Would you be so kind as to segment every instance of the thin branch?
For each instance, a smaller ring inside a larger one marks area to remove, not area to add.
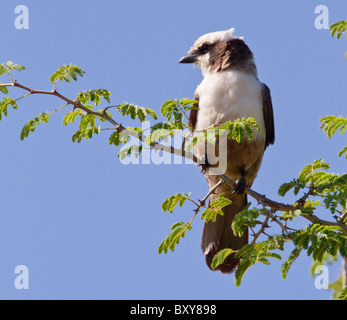
[[[77,100],[72,100],[57,92],[57,91],[54,87],[52,91],[39,90],[35,90],[25,86],[12,79],[10,75],[12,83],[0,84],[0,87],[17,87],[27,91],[31,94],[43,94],[55,96],[66,102],[66,105],[70,104],[77,108],[82,110],[87,113],[104,119],[113,125],[118,132],[126,131],[126,128],[109,116],[106,112],[109,107],[105,108],[102,112],[97,112],[89,109],[84,106]],[[258,203],[268,206],[274,211],[282,211],[287,212],[299,209],[298,207],[292,205],[280,203],[267,198],[265,195],[262,195],[246,186],[245,193],[246,193],[258,201]],[[151,145],[155,150],[160,150],[180,156],[183,156],[191,160],[196,164],[200,163],[199,159],[193,154],[173,147],[160,144],[160,143],[155,142]],[[347,227],[344,223],[327,221],[321,219],[314,215],[302,214],[301,216],[313,223],[317,223],[329,226],[337,226],[341,228],[347,234]],[[135,132],[131,130],[127,130],[127,133],[145,143],[146,137],[140,133]],[[235,186],[235,181],[223,174],[218,174],[223,181]],[[213,168],[209,168],[211,171]],[[199,208],[201,208],[201,204]]]
[[[299,208],[303,206],[308,198],[310,197],[308,196],[315,195],[315,192],[314,192],[316,188],[313,186],[311,187],[310,187],[309,191],[304,194],[300,199],[296,201],[298,205],[296,206]]]
[[[197,206],[196,210],[195,208],[194,211],[196,215],[202,207],[206,209],[208,208],[205,205],[206,201],[211,194],[215,193],[215,190],[225,181],[220,180],[215,186],[211,188],[204,198],[198,202],[198,203],[193,200],[189,198],[190,201]]]
[[[298,207],[292,205],[280,203],[272,200],[268,198],[264,195],[262,195],[246,186],[245,192],[256,200],[261,204],[265,205],[269,207],[274,211],[280,211],[287,212],[294,211],[298,209]],[[301,216],[306,219],[313,223],[317,223],[322,225],[331,226],[337,226],[342,229],[344,233],[347,233],[347,226],[343,223],[339,222],[335,222],[323,220],[314,215],[302,214]],[[222,180],[234,186],[235,186],[235,181],[223,174],[220,176]]]
[[[220,185],[224,183],[224,181],[220,180],[214,187],[210,189],[206,196],[201,200],[200,201],[201,206],[205,206],[205,203],[207,199],[211,194],[215,193],[215,191]]]
[[[53,114],[62,109],[68,105],[70,104],[68,103],[67,103],[62,106],[56,109],[47,115],[49,116],[53,115]]]
[[[30,92],[16,99],[15,100],[16,102],[32,94]]]
[[[252,243],[255,243],[257,239],[257,238],[266,230],[264,229],[269,227],[268,222],[268,221],[270,217],[270,215],[268,214],[265,219],[261,226],[261,227],[257,233],[253,235],[254,237]]]
[[[284,234],[289,237],[290,236],[290,232],[288,232],[288,229],[291,229],[287,227],[287,225],[282,223],[278,220],[277,215],[276,217],[273,213],[269,212],[269,216],[272,220],[274,222],[278,224],[281,228]]]
[[[99,112],[89,109],[84,106],[77,100],[72,100],[66,97],[59,93],[54,89],[50,91],[40,90],[35,90],[25,86],[21,84],[16,81],[11,82],[13,83],[1,84],[0,83],[0,87],[17,87],[27,91],[33,94],[42,94],[55,96],[63,100],[68,104],[72,105],[76,108],[80,109],[84,111],[88,114],[91,114],[95,116],[100,117],[104,119],[113,125],[118,132],[126,131],[129,135],[139,139],[140,141],[145,143],[146,137],[140,133],[134,132],[132,130],[128,130],[123,126],[110,117],[106,112],[110,107],[104,108],[103,112]],[[182,153],[181,149],[177,149],[171,146],[168,146],[155,142],[152,145],[156,150],[160,150],[180,156],[183,156],[191,160],[195,163],[198,163],[198,159],[195,155],[190,152],[186,152]]]

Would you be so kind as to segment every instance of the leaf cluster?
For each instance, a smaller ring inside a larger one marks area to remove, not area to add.
[[[218,196],[218,198],[211,202],[208,207],[203,206],[201,202],[199,204],[190,198],[190,194],[183,193],[179,193],[169,197],[163,202],[162,207],[162,211],[172,213],[177,206],[182,207],[187,200],[198,206],[193,217],[190,222],[184,223],[182,221],[175,224],[171,227],[172,232],[163,240],[159,247],[158,252],[159,254],[163,252],[167,254],[168,250],[174,251],[175,245],[179,243],[180,238],[184,237],[186,230],[190,231],[192,228],[191,224],[196,215],[201,207],[205,209],[201,215],[201,219],[207,222],[211,220],[215,222],[218,214],[224,215],[223,208],[231,204],[231,200],[225,198],[225,194],[223,193]]]
[[[341,20],[331,25],[330,28],[331,34],[333,38],[336,34],[337,39],[340,39],[344,33],[345,34],[347,31],[347,20]],[[347,51],[345,54],[345,58],[347,59]]]
[[[157,120],[157,115],[155,111],[149,108],[140,107],[136,105],[132,104],[125,103],[117,106],[117,110],[124,116],[130,116],[133,121],[137,118],[142,122],[146,121],[147,117],[148,114],[156,120]]]
[[[282,267],[282,276],[285,280],[289,269],[292,264],[304,249],[309,257],[312,255],[314,261],[322,263],[326,253],[332,256],[336,256],[339,252],[343,257],[347,257],[347,235],[341,231],[340,227],[334,226],[326,226],[318,224],[312,224],[305,228],[292,233],[291,236],[295,247]]]
[[[343,34],[347,32],[347,20],[341,20],[335,23],[330,26],[331,35],[334,37],[336,34],[337,39],[340,39]]]
[[[248,269],[253,265],[257,263],[262,263],[268,265],[270,264],[269,258],[281,260],[283,258],[277,253],[273,251],[278,250],[283,251],[283,247],[286,239],[282,236],[273,236],[264,241],[248,244],[241,248],[235,255],[236,258],[240,258],[240,262],[235,272],[235,282],[236,286],[240,285],[243,277]]]
[[[36,128],[41,122],[48,123],[49,119],[49,114],[45,112],[43,112],[33,119],[29,120],[22,129],[20,136],[20,139],[23,140],[28,136],[30,132],[34,132]]]
[[[0,121],[2,120],[2,116],[7,116],[8,114],[8,106],[10,106],[14,109],[18,109],[17,100],[13,99],[9,97],[5,97],[7,98],[3,98],[0,102]],[[25,70],[25,67],[21,65],[13,63],[12,61],[8,61],[5,63],[0,64],[0,76],[6,73],[11,79],[13,81],[12,76],[11,78],[10,72],[15,70],[20,71]],[[0,92],[1,92],[6,95],[9,94],[8,88],[5,86],[1,87],[0,88]],[[1,81],[0,84],[2,84]]]
[[[189,121],[189,117],[187,116],[187,112],[191,110],[196,110],[198,109],[196,105],[197,101],[185,98],[178,101],[177,99],[165,101],[161,107],[161,113],[164,118],[166,118],[167,122],[173,126],[176,129],[184,130],[187,126],[183,121],[184,117]]]
[[[253,228],[263,223],[259,220],[256,219],[258,219],[260,215],[266,215],[265,209],[261,209],[257,208],[249,209],[250,203],[249,203],[246,208],[235,216],[232,223],[232,229],[235,236],[241,237],[248,228]]]
[[[219,129],[226,130],[227,135],[228,139],[237,141],[239,143],[243,142],[243,141],[247,135],[249,140],[252,140],[254,135],[254,129],[258,131],[259,133],[260,129],[257,123],[254,118],[250,117],[247,118],[237,119],[233,121],[228,121],[220,126],[215,128],[215,129]]]
[[[312,214],[316,207],[317,206],[324,205],[333,215],[338,208],[339,204],[344,212],[347,208],[346,204],[347,194],[347,174],[342,175],[326,172],[329,168],[329,164],[325,162],[321,159],[317,159],[311,164],[306,165],[301,171],[297,179],[294,179],[290,182],[282,184],[278,190],[278,194],[283,197],[292,189],[296,196],[300,190],[308,189],[308,195],[319,197],[323,200],[311,201],[308,198],[303,204],[295,204],[300,206],[297,211],[283,214],[284,219],[305,214]]]
[[[2,116],[7,116],[8,112],[8,108],[10,105],[13,109],[17,109],[18,107],[16,100],[13,99],[9,97],[6,97],[8,98],[4,98],[1,102],[0,100],[0,120],[2,120]]]
[[[71,82],[71,79],[75,81],[77,81],[78,76],[82,77],[86,73],[81,68],[75,65],[69,64],[71,65],[65,65],[58,68],[58,70],[53,73],[50,77],[50,81],[55,84],[59,81],[62,81]]]
[[[88,105],[88,102],[92,102],[95,106],[99,106],[102,98],[106,100],[109,104],[110,102],[110,98],[111,94],[110,91],[109,91],[105,89],[101,89],[97,88],[98,89],[93,89],[82,91],[77,94],[77,98],[80,103],[84,105]],[[89,107],[90,109],[93,107]]]
[[[185,223],[181,221],[180,221],[171,226],[171,228],[169,228],[173,231],[165,238],[159,246],[158,248],[158,252],[159,254],[164,253],[166,254],[169,250],[173,252],[175,249],[176,244],[179,244],[181,238],[184,238],[186,230],[190,231],[192,228],[189,222]]]
[[[186,143],[185,150],[189,151],[197,144],[206,141],[211,144],[215,144],[217,140],[217,136],[226,134],[229,140],[234,140],[239,143],[243,142],[246,137],[250,140],[252,140],[254,136],[254,130],[260,131],[260,129],[254,118],[250,117],[248,118],[236,119],[233,121],[228,121],[218,126],[205,130],[201,133],[195,133],[193,137],[190,141]]]
[[[340,117],[330,115],[320,119],[321,124],[320,129],[324,131],[330,139],[337,131],[338,130],[340,130],[340,134],[342,134],[346,131],[347,127],[347,118],[339,116]],[[341,156],[345,154],[345,158],[347,159],[347,146],[345,146],[339,153],[338,155]]]
[[[224,214],[222,209],[227,206],[231,204],[232,202],[230,199],[226,198],[224,193],[221,193],[218,197],[218,198],[211,202],[208,207],[203,211],[201,216],[201,220],[205,220],[205,222],[209,222],[211,219],[214,223],[215,222],[217,218],[217,214],[223,216]]]
[[[12,61],[7,61],[6,63],[0,64],[0,76],[5,73],[7,73],[9,74],[10,72],[15,70],[20,71],[25,70],[25,67],[21,65],[13,63]]]

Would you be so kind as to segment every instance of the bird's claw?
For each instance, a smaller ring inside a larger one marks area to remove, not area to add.
[[[207,171],[210,166],[209,161],[208,163],[207,155],[204,160],[204,163],[200,165],[201,169],[201,171],[200,171],[202,174],[206,174]]]
[[[244,177],[241,177],[235,181],[235,185],[232,190],[233,193],[239,194],[243,194],[245,191],[246,185],[246,181]]]

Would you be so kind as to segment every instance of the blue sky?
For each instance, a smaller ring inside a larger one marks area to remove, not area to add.
[[[207,184],[197,168],[191,165],[122,165],[116,155],[118,151],[107,144],[109,131],[77,145],[70,140],[77,126],[62,126],[63,111],[55,114],[48,124],[42,124],[23,143],[19,138],[20,131],[27,121],[42,112],[54,110],[63,104],[56,97],[32,96],[19,102],[19,109],[10,111],[0,124],[0,298],[7,299],[329,299],[331,291],[315,289],[314,280],[309,274],[310,259],[303,254],[291,269],[286,280],[281,279],[280,268],[283,261],[273,261],[270,266],[256,265],[247,272],[240,287],[235,287],[233,277],[211,272],[206,266],[200,248],[202,222],[196,218],[192,229],[171,254],[157,255],[157,248],[174,222],[191,220],[193,206],[188,205],[170,215],[161,211],[161,204],[166,197],[179,192],[192,192],[192,197],[199,199],[207,193]],[[302,167],[320,157],[329,162],[333,172],[344,172],[347,163],[336,155],[345,144],[345,137],[337,136],[330,140],[319,130],[319,118],[328,114],[346,115],[345,77],[347,70],[347,62],[344,58],[347,41],[333,39],[328,30],[315,29],[315,6],[322,4],[328,6],[330,23],[347,18],[347,4],[342,1],[195,1],[65,1],[16,1],[2,0],[1,19],[1,62],[11,61],[26,66],[26,71],[14,74],[17,81],[37,89],[51,90],[49,76],[61,65],[72,63],[81,67],[88,73],[77,82],[58,85],[58,91],[73,99],[80,90],[103,88],[110,89],[112,105],[126,101],[159,111],[161,104],[167,99],[191,97],[202,77],[198,69],[177,63],[198,37],[205,33],[236,27],[236,35],[243,36],[255,55],[260,79],[271,88],[275,115],[276,143],[266,150],[263,164],[253,188],[273,199],[283,201],[277,194],[279,185],[296,177]],[[16,5],[25,4],[29,10],[29,30],[17,30],[14,25]],[[26,265],[29,270],[29,290],[17,290],[14,285],[16,265]],[[330,280],[334,281],[338,274],[339,264],[329,267]],[[115,114],[116,119],[126,125],[133,125],[129,120]],[[23,93],[18,90],[11,90],[11,96],[17,98]],[[282,255],[285,260],[291,250],[289,245]],[[301,227],[307,224],[304,220],[292,227]],[[279,232],[274,225],[269,232]],[[295,200],[289,196],[284,202]],[[322,218],[330,218],[323,211]]]

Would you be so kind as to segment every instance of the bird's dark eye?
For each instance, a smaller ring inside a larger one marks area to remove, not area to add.
[[[204,54],[208,52],[211,46],[211,45],[206,43],[201,46],[199,52],[200,50],[200,53]]]

